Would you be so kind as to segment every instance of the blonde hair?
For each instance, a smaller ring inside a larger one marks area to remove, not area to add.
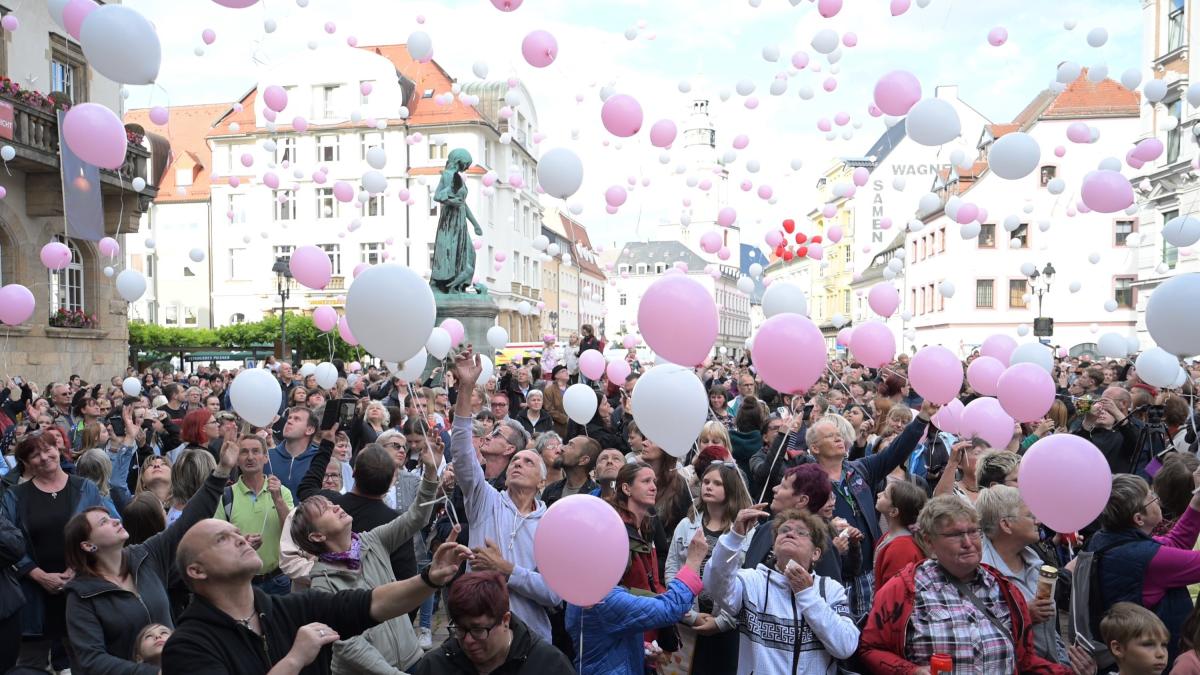
[[[732,443],[727,429],[723,423],[714,420],[710,420],[704,424],[698,438],[705,436],[716,437],[723,446],[732,453]]]
[[[994,535],[999,529],[1000,521],[1005,518],[1011,518],[1017,515],[1023,502],[1018,489],[1001,484],[997,484],[980,490],[975,506],[979,516],[979,524],[984,533],[990,537]]]

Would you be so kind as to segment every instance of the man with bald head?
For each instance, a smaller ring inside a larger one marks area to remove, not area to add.
[[[366,590],[349,590],[336,593],[304,592],[281,596],[268,595],[250,584],[262,563],[248,541],[231,523],[211,518],[196,524],[183,537],[177,549],[177,570],[196,598],[180,617],[176,629],[163,650],[162,673],[234,673],[243,674],[329,673],[331,651],[327,646],[342,638],[354,636],[377,624],[416,609],[436,589],[448,584],[462,562],[471,555],[467,548],[454,543],[443,544],[434,555],[431,565],[418,577],[394,582]],[[331,504],[320,518],[350,518],[340,507]]]
[[[483,456],[511,455],[505,473],[505,490],[499,491],[489,483],[472,447],[472,418],[469,392],[473,390],[481,373],[479,357],[469,347],[455,358],[454,372],[459,394],[456,401],[450,449],[456,480],[463,493],[469,532],[469,543],[475,555],[470,567],[476,571],[495,570],[508,577],[511,611],[537,635],[547,641],[551,641],[551,628],[547,610],[557,607],[561,600],[547,585],[536,569],[533,548],[534,534],[547,506],[536,497],[539,487],[546,477],[547,469],[538,452],[526,448],[528,438],[521,426],[496,423]]]
[[[1128,415],[1132,401],[1129,392],[1119,387],[1109,387],[1093,405],[1082,421],[1081,427],[1072,433],[1092,442],[1104,455],[1113,474],[1128,473],[1144,474],[1144,470],[1151,458],[1151,452],[1145,449],[1139,454],[1136,450],[1138,432],[1133,420]]]

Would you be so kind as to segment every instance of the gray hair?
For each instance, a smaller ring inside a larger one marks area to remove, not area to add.
[[[498,421],[497,424],[502,424],[512,431],[516,432],[516,436],[510,439],[515,448],[514,453],[522,451],[528,446],[530,438],[528,433],[520,423],[512,419]]]
[[[530,398],[535,396],[544,400],[544,394],[541,390],[535,389],[531,389],[526,395],[527,402],[529,398]]]
[[[82,453],[76,460],[76,473],[96,484],[102,497],[108,496],[110,491],[109,483],[112,472],[112,463],[105,450],[98,448],[91,448]]]
[[[973,524],[978,524],[979,516],[976,510],[957,495],[949,494],[943,494],[928,501],[921,511],[918,517],[918,528],[924,544],[929,545],[933,536],[939,534],[937,530],[947,522],[961,519],[966,520]]]
[[[377,436],[374,442],[382,446],[385,443],[396,436],[400,436],[403,443],[405,440],[401,432],[395,429],[387,429],[377,435]]]
[[[535,449],[540,456],[544,451],[547,445],[554,441],[558,441],[561,445],[562,441],[561,437],[555,432],[550,431],[539,434],[535,440]]]
[[[387,408],[383,403],[377,400],[372,400],[367,405],[364,411],[364,420],[366,417],[366,413],[369,413],[373,408],[377,408],[381,409],[383,413],[382,420],[382,425],[386,427],[390,425],[391,422],[390,417],[390,413]]]
[[[849,422],[837,415],[824,415],[815,422],[806,430],[805,437],[805,443],[807,447],[812,448],[815,444],[817,440],[817,430],[820,425],[828,424],[834,426],[837,431],[844,440],[847,450],[853,445],[854,437],[853,429]]]
[[[979,516],[980,527],[989,538],[994,536],[999,530],[1001,519],[1011,518],[1017,515],[1023,502],[1018,489],[1001,484],[997,484],[980,490],[975,506]]]
[[[478,419],[472,419],[472,433],[473,437],[478,438],[484,436],[486,432],[486,429],[483,422]]]

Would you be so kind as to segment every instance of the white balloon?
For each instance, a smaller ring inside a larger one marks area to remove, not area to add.
[[[1102,27],[1098,27],[1090,30],[1086,38],[1089,45],[1097,48],[1103,46],[1108,40],[1108,31]]]
[[[251,368],[240,371],[230,386],[230,401],[234,412],[254,426],[265,427],[271,424],[278,412],[282,402],[282,391],[277,380],[268,370],[260,368]]]
[[[309,362],[302,365],[299,371],[299,375],[302,377],[307,377],[307,376],[315,374],[317,364]]]
[[[1200,274],[1190,273],[1176,276],[1161,284],[1151,292],[1145,311],[1147,329],[1158,346],[1170,353],[1181,356],[1192,356],[1200,354],[1200,312],[1195,311],[1196,298],[1200,298]]]
[[[596,391],[586,384],[578,383],[567,388],[563,395],[563,407],[569,418],[581,425],[585,425],[592,420],[597,410],[598,402]]]
[[[1110,298],[1104,302],[1103,308],[1107,312],[1114,312],[1118,307],[1116,300]]]
[[[1188,382],[1188,373],[1180,366],[1177,378],[1170,388],[1173,389],[1180,389]]]
[[[1152,103],[1156,103],[1162,100],[1165,96],[1167,92],[1167,85],[1165,80],[1161,79],[1153,79],[1146,81],[1143,87],[1143,93],[1147,100]]]
[[[952,298],[956,290],[954,283],[951,281],[947,280],[940,283],[938,287],[938,290],[941,295],[946,298]]]
[[[380,146],[375,146],[368,149],[366,156],[366,160],[369,166],[377,170],[381,170],[385,168],[387,161],[386,152],[384,148]]]
[[[189,252],[189,257],[192,261],[197,263],[202,262],[205,258],[205,252],[203,249],[196,247],[198,248],[192,248]]]
[[[538,163],[537,170],[538,181],[547,194],[562,199],[567,199],[576,193],[582,184],[584,171],[582,162],[576,153],[566,148],[554,148],[543,154]]]
[[[937,210],[941,205],[941,199],[936,193],[927,193],[921,196],[918,203],[918,213],[931,213]],[[946,207],[947,213],[950,217],[954,217],[950,211],[952,207],[948,201]]]
[[[988,156],[989,167],[1000,177],[1009,180],[1017,180],[1028,175],[1037,168],[1041,156],[1039,144],[1028,134],[1021,132],[1011,132],[1001,137],[991,145]]]
[[[743,276],[738,279],[737,284],[737,289],[746,295],[751,295],[754,291],[755,286],[754,281],[751,277]]]
[[[748,269],[749,275],[753,278],[758,278],[762,276],[763,270],[763,266],[758,263],[752,263]]]
[[[848,320],[844,315],[840,314],[834,314],[831,318],[831,323],[835,328],[839,329],[843,327],[848,321]]]
[[[403,362],[414,356],[427,341],[434,326],[436,311],[433,295],[428,283],[409,268],[394,263],[383,263],[366,268],[352,283],[346,297],[346,319],[355,338],[371,353],[385,360]]]
[[[1108,66],[1102,63],[1093,64],[1088,70],[1087,75],[1088,82],[1099,83],[1107,79],[1109,72]]]
[[[480,354],[481,375],[478,381],[487,383],[494,375],[495,370],[493,361],[486,355]]]
[[[546,251],[547,255],[551,257],[557,257],[560,253],[561,250],[559,244],[555,243],[552,243],[547,246]]]
[[[1077,280],[1074,280],[1069,283],[1069,290],[1072,294],[1078,292],[1081,288],[1081,282]]]
[[[1077,63],[1066,61],[1059,65],[1056,77],[1056,81],[1061,84],[1068,84],[1078,79],[1082,71],[1082,67]]]
[[[131,181],[133,190],[136,192],[142,192],[146,186],[146,182],[144,178],[137,176]]]
[[[1088,255],[1088,261],[1092,264],[1096,264],[1100,261],[1101,257],[1099,253],[1094,252]]]
[[[387,179],[382,172],[375,170],[371,170],[364,173],[362,177],[362,184],[365,190],[371,194],[380,194],[386,191],[388,182]]]
[[[823,28],[818,31],[814,36],[811,43],[812,48],[820,54],[829,54],[838,48],[839,38],[838,33],[831,29]]]
[[[413,60],[422,61],[430,55],[433,47],[431,36],[423,31],[414,31],[407,37],[406,46]]]
[[[509,343],[509,335],[506,329],[498,325],[494,325],[488,329],[486,336],[487,341],[490,346],[497,350],[503,349]]]
[[[944,100],[936,98],[926,98],[915,104],[910,110],[906,119],[906,130],[910,138],[918,144],[929,146],[937,146],[950,142],[961,134],[961,123],[953,106]]]
[[[673,456],[683,457],[693,445],[707,419],[708,403],[704,386],[691,369],[673,364],[661,362],[642,374],[636,384],[632,395],[634,418],[645,437]]]
[[[403,364],[400,370],[400,377],[409,382],[417,382],[423,373],[428,361],[428,353],[423,347],[419,352]]]
[[[329,362],[322,362],[316,366],[314,373],[316,381],[319,387],[326,389],[332,388],[336,385],[338,377],[338,372],[336,366]]]
[[[970,239],[974,239],[978,237],[981,231],[981,224],[977,221],[973,221],[970,223],[962,224],[960,227],[960,237],[965,240]]]
[[[1177,247],[1188,247],[1200,240],[1200,218],[1189,215],[1183,215],[1172,219],[1164,225],[1162,233],[1167,242]]]
[[[1192,83],[1186,91],[1186,97],[1189,103],[1193,108],[1200,107],[1200,83]]]
[[[145,293],[147,286],[146,278],[141,273],[132,269],[124,269],[117,277],[115,283],[118,293],[127,301],[132,303],[136,301]]]
[[[549,245],[549,238],[545,235],[538,235],[532,240],[531,244],[534,249],[538,251],[545,251]]]
[[[0,150],[0,158],[7,162],[12,160],[15,158],[16,154],[15,148],[9,145],[4,145]]]
[[[438,359],[444,359],[448,354],[451,347],[451,337],[447,331],[439,326],[432,329],[425,344],[425,348],[429,354]]]
[[[1123,86],[1129,90],[1134,90],[1139,86],[1142,80],[1141,72],[1136,68],[1130,68],[1121,75],[1121,82]]]
[[[140,396],[142,389],[142,382],[136,377],[127,377],[122,382],[122,391],[128,396]]]
[[[1118,333],[1112,332],[1108,332],[1100,336],[1097,343],[1100,354],[1108,358],[1124,358],[1128,354],[1127,350],[1128,344],[1126,337]]]
[[[479,79],[486,79],[488,74],[488,65],[482,61],[476,61],[472,67],[473,74]]]
[[[89,65],[107,78],[120,83],[141,85],[153,83],[157,78],[161,62],[162,51],[158,36],[153,25],[135,10],[121,4],[104,4],[89,13],[82,23],[80,30],[80,42]]]
[[[1053,376],[1053,352],[1049,347],[1039,342],[1027,342],[1016,347],[1011,354],[1009,366],[1019,363],[1032,363],[1041,367]]]
[[[1025,262],[1020,266],[1020,271],[1023,276],[1030,277],[1036,272],[1036,266],[1031,262]]]
[[[1173,385],[1178,376],[1179,364],[1177,357],[1160,347],[1151,347],[1140,354],[1135,361],[1138,378],[1156,387],[1167,388]]]
[[[1056,177],[1050,180],[1047,184],[1047,189],[1050,194],[1058,195],[1065,191],[1066,183],[1064,179]]]
[[[1029,326],[1025,324],[1018,325],[1017,332],[1018,336],[1024,337],[1028,335],[1030,331]]]
[[[63,11],[70,0],[47,0],[48,7],[51,18],[59,27],[65,30],[65,22],[63,16]]]
[[[807,300],[804,290],[798,283],[788,280],[782,280],[773,283],[767,287],[762,299],[762,307],[765,317],[769,318],[777,314],[786,313],[792,313],[807,316]]]

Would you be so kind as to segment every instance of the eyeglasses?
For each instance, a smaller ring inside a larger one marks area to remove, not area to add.
[[[951,540],[968,541],[979,540],[981,537],[981,530],[977,528],[975,528],[962,531],[954,532],[938,533],[938,536]]]
[[[487,639],[491,631],[501,624],[497,623],[484,627],[463,627],[450,623],[448,627],[459,639],[463,639],[469,634],[474,641],[483,641]]]
[[[1151,497],[1149,501],[1146,502],[1143,506],[1143,511],[1144,511],[1154,504],[1160,500],[1160,496],[1155,493],[1151,493]]]
[[[398,441],[391,441],[380,444],[384,447],[392,449],[394,450],[406,448],[406,444]]]
[[[812,537],[811,532],[800,528],[792,528],[785,525],[779,529],[776,536],[795,535],[797,536],[808,537],[811,541]]]

